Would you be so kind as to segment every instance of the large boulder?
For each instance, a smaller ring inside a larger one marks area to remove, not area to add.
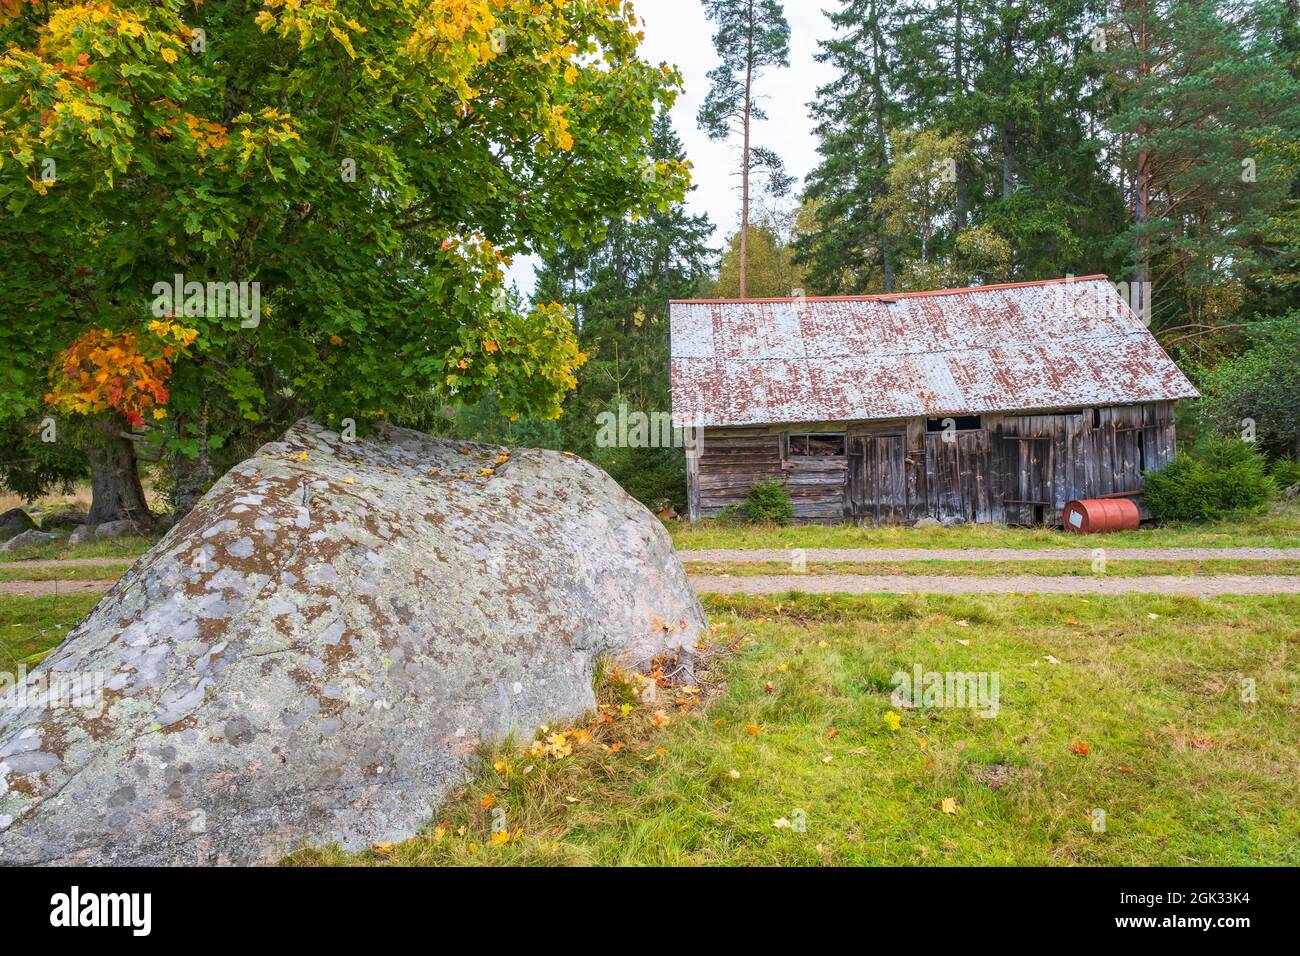
[[[36,528],[36,524],[23,508],[14,508],[0,514],[0,542],[5,542],[22,533]]]
[[[348,442],[312,423],[303,423],[222,478],[196,508],[130,570],[67,639],[0,706],[0,864],[161,864],[240,863],[271,860],[299,846],[336,842],[349,849],[412,836],[465,773],[479,742],[531,737],[542,724],[576,718],[594,706],[593,669],[601,657],[642,668],[656,657],[680,655],[686,665],[706,621],[661,524],[599,469],[582,460],[546,451],[514,451],[440,440],[392,428],[364,441]]]

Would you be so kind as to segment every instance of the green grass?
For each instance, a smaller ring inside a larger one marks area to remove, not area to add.
[[[407,842],[350,856],[330,849],[301,852],[288,861],[299,864],[593,864],[690,865],[859,864],[1300,865],[1300,805],[1293,794],[1300,767],[1295,738],[1300,712],[1300,597],[1194,599],[1148,595],[1084,599],[1066,596],[805,596],[708,598],[713,628],[692,690],[657,688],[658,702],[643,703],[644,684],[614,673],[597,683],[601,710],[586,726],[591,743],[567,739],[571,756],[531,755],[512,743],[486,752],[474,779],[437,812],[429,831]],[[1001,682],[1001,711],[994,720],[957,708],[901,709],[899,729],[889,727],[891,676],[919,662],[928,671],[997,671]],[[493,811],[500,807],[510,836],[504,846],[491,846]],[[1246,676],[1257,682],[1258,703],[1243,703],[1240,686]],[[1106,831],[1093,832],[1095,808],[1106,811]],[[806,820],[804,833],[773,824]],[[946,797],[956,801],[956,814],[942,812]],[[655,726],[656,710],[672,722]]]
[[[806,562],[805,575],[909,576],[930,575],[969,577],[998,577],[1028,575],[1051,577],[1134,577],[1157,576],[1254,575],[1300,575],[1300,560],[1181,560],[1171,561],[1107,560],[1105,575],[1095,574],[1090,561],[959,561],[922,560],[901,562]],[[794,574],[791,562],[744,562],[728,563],[685,561],[684,565],[689,574],[701,576],[731,575],[735,577]]]
[[[142,537],[127,536],[106,541],[92,541],[73,547],[69,547],[67,538],[37,546],[0,554],[0,563],[33,560],[59,560],[89,558],[121,558],[133,560],[147,552],[156,542]]]
[[[967,525],[951,528],[873,527],[849,525],[801,525],[784,527],[742,524],[716,519],[693,523],[673,521],[666,523],[678,550],[782,548],[786,546],[804,548],[1013,548],[1018,549],[1107,547],[1112,548],[1145,548],[1187,547],[1202,548],[1255,547],[1300,548],[1300,504],[1291,502],[1274,504],[1266,513],[1204,523],[1175,523],[1136,531],[1085,537],[1045,528],[1031,529],[991,525]]]
[[[73,565],[61,567],[27,568],[6,568],[0,564],[0,582],[23,581],[67,581],[114,580],[124,574],[130,566],[129,562],[107,565]]]
[[[70,595],[31,597],[0,595],[0,673],[13,674],[20,663],[25,663],[28,668],[34,667],[46,654],[60,643],[71,628],[81,620],[100,599],[98,595]]]

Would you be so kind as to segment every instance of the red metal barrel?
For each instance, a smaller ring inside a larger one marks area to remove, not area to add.
[[[1087,534],[1131,530],[1138,530],[1140,526],[1140,515],[1136,504],[1128,498],[1072,500],[1063,511],[1063,522],[1066,531],[1079,534]]]

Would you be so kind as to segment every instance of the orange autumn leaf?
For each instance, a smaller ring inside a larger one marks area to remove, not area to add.
[[[1083,742],[1077,742],[1070,747],[1070,751],[1076,755],[1086,757],[1091,753],[1091,749],[1089,745]]]
[[[482,798],[480,802],[480,806],[485,809],[489,808],[496,802],[496,794],[489,793]]]

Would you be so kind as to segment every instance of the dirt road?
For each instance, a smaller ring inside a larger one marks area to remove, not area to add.
[[[714,563],[786,562],[800,556],[809,562],[852,562],[857,563],[921,561],[1071,561],[1089,565],[1094,557],[1094,549],[1071,548],[1026,550],[998,548],[986,549],[730,549],[677,551],[680,560]],[[1238,548],[1186,548],[1148,549],[1104,548],[1108,560],[1176,561],[1181,560],[1300,560],[1300,549]]]
[[[1032,576],[991,577],[830,575],[726,576],[691,576],[691,584],[699,594],[775,594],[790,591],[818,594],[925,593],[954,594],[1009,593],[1079,594],[1112,595],[1134,593],[1172,594],[1196,596],[1300,594],[1300,577],[1230,575],[1207,577],[1158,576],[1124,578],[1108,577],[1085,578]]]

